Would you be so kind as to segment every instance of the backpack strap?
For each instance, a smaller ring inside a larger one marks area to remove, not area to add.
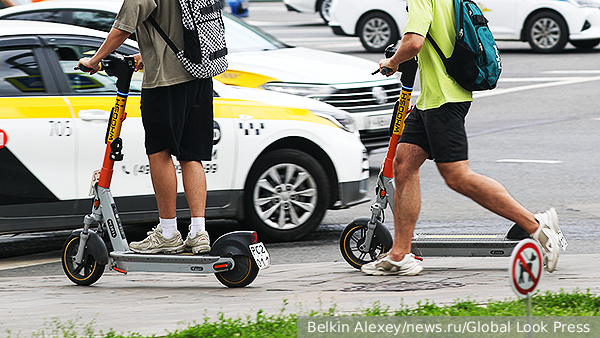
[[[216,1],[214,4],[203,8],[199,9],[200,14],[202,14],[204,15],[219,11],[219,10],[223,9],[223,5],[221,1]]]
[[[179,51],[176,46],[168,36],[162,29],[158,24],[154,18],[150,15],[147,20],[152,24],[159,34],[176,55],[180,52]]]
[[[427,36],[427,38],[430,42],[444,63],[445,63],[446,59],[447,59],[443,53],[438,45],[428,31]]]

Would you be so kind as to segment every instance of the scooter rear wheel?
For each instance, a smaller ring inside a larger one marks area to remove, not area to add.
[[[377,221],[375,230],[371,245],[367,250],[361,249],[361,245],[365,242],[367,231],[367,222],[355,220],[347,225],[340,237],[340,250],[343,257],[351,266],[357,269],[361,269],[362,265],[375,261],[379,255],[390,250],[393,240],[389,232],[381,222]]]
[[[244,287],[252,283],[258,275],[259,269],[252,257],[243,255],[236,255],[231,258],[233,258],[235,265],[234,269],[226,272],[215,273],[216,278],[225,286],[232,288]]]
[[[63,247],[61,260],[63,269],[67,277],[74,283],[78,285],[88,286],[96,282],[102,275],[105,269],[105,265],[97,263],[93,256],[89,254],[84,256],[83,264],[78,264],[75,262],[75,258],[79,249],[80,236],[76,235],[70,235],[67,239]]]

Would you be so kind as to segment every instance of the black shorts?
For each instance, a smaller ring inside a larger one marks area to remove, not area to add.
[[[146,89],[142,89],[141,100],[142,121],[145,129],[145,141],[146,153],[150,155],[167,149],[180,160],[191,161],[211,160],[213,141],[213,86],[212,79],[198,79],[176,85]]]
[[[447,103],[438,108],[422,111],[415,107],[407,117],[404,130],[399,142],[418,145],[431,156],[428,158],[440,163],[462,161],[468,159],[468,148],[467,137],[465,127],[465,118],[472,102],[461,102],[459,103]]]

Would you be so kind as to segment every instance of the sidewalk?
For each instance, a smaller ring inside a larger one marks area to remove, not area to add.
[[[394,310],[404,305],[412,306],[420,301],[429,300],[439,305],[452,303],[456,299],[471,299],[483,302],[516,298],[509,284],[508,275],[509,258],[477,258],[431,257],[423,262],[424,270],[420,275],[408,277],[364,275],[344,262],[309,264],[276,265],[261,271],[254,283],[243,289],[229,289],[222,286],[213,275],[134,273],[125,276],[107,271],[98,282],[90,287],[75,286],[63,275],[40,277],[0,277],[0,337],[7,337],[6,330],[11,330],[13,337],[28,337],[56,317],[61,323],[76,320],[78,324],[85,325],[94,322],[96,331],[136,332],[145,335],[163,335],[168,331],[184,328],[195,321],[202,322],[207,316],[214,320],[221,311],[227,317],[254,317],[261,308],[266,314],[277,314],[285,307],[285,313],[307,313],[312,310],[325,311],[335,306],[337,312],[352,312],[360,308],[371,307],[375,301]],[[600,294],[600,254],[562,254],[557,269],[552,275],[544,271],[540,284],[540,291],[580,290]]]

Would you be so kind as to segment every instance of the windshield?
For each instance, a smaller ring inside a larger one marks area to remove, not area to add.
[[[271,50],[290,47],[258,28],[249,25],[240,20],[235,19],[224,13],[223,18],[225,26],[227,48],[230,53],[254,51]]]

